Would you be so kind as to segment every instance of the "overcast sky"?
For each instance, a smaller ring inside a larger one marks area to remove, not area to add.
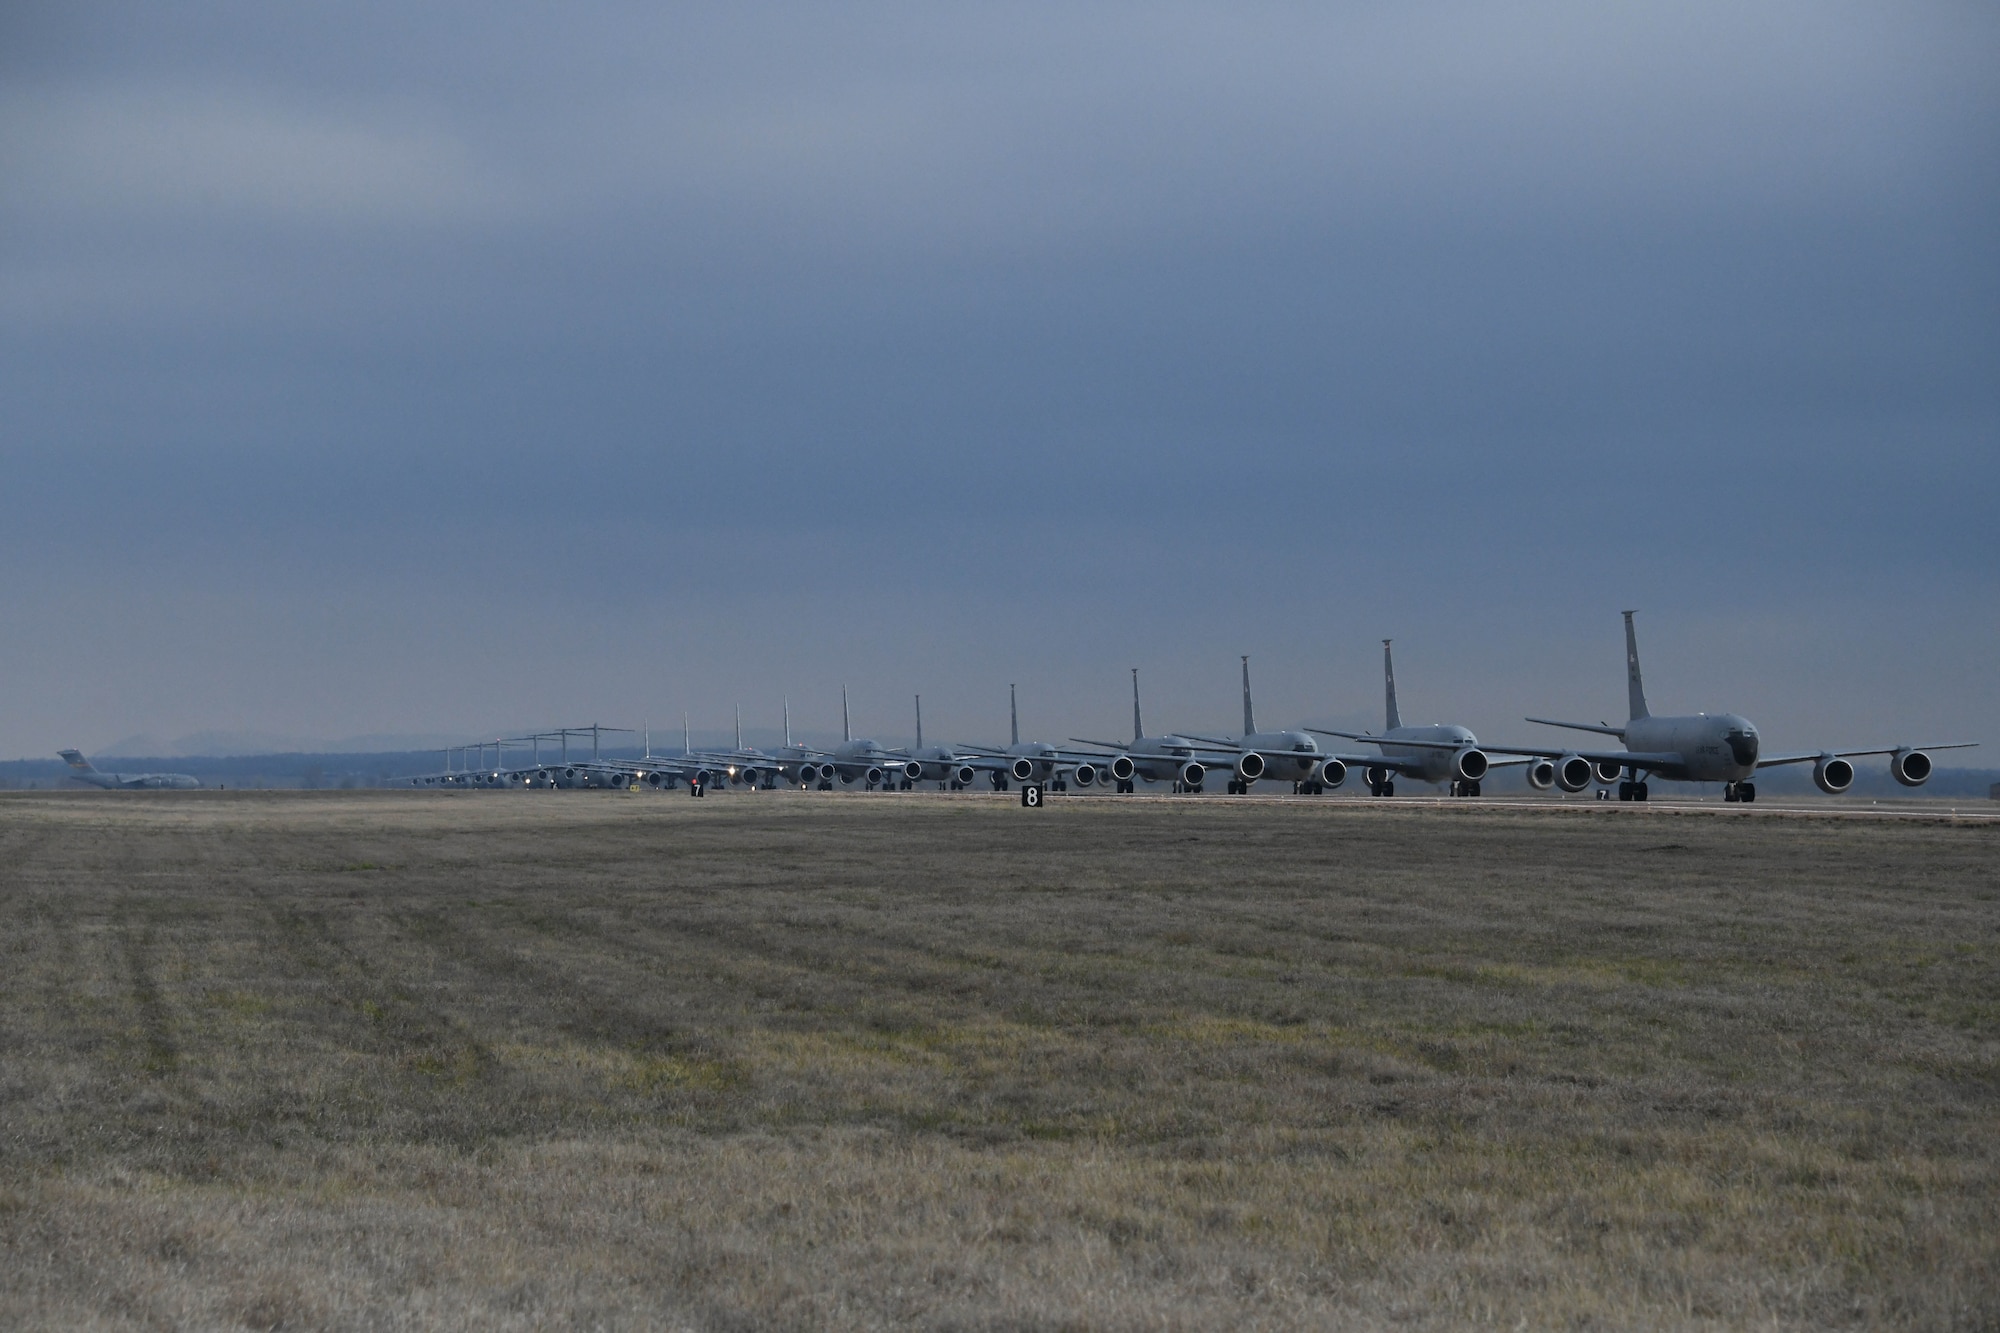
[[[775,724],[785,695],[802,730],[837,729],[843,681],[867,732],[903,736],[917,691],[933,736],[999,735],[1012,680],[1033,735],[1118,734],[1137,664],[1155,727],[1233,724],[1238,653],[1252,653],[1263,724],[1380,719],[1379,639],[1396,637],[1406,710],[1505,741],[1534,734],[1521,715],[1622,716],[1620,609],[1637,606],[1654,707],[1746,711],[1776,748],[2000,736],[2000,9],[1916,3],[1095,5],[25,4],[0,9],[0,755],[218,730],[294,739],[482,732],[577,721]]]

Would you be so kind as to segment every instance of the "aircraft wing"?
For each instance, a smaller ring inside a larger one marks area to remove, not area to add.
[[[1482,744],[1479,748],[1489,754],[1523,756],[1521,760],[1492,760],[1496,764],[1504,762],[1523,762],[1530,757],[1557,758],[1575,755],[1593,763],[1614,762],[1624,766],[1646,769],[1675,766],[1685,763],[1685,756],[1677,752],[1602,751],[1586,749],[1546,747],[1490,746]]]
[[[1841,758],[1849,758],[1896,754],[1903,751],[1932,751],[1962,748],[1976,748],[1978,743],[1966,742],[1935,745],[1884,747],[1868,749],[1802,753],[1759,758],[1756,765],[1758,769],[1802,763],[1815,762],[1827,754]]]

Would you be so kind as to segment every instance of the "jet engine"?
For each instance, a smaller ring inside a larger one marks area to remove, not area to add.
[[[656,789],[664,785],[667,779],[662,772],[655,770],[647,773],[645,781],[648,785]]]
[[[737,771],[735,776],[736,781],[742,785],[754,788],[760,782],[762,775],[759,770],[753,767],[746,767]]]
[[[1035,775],[1035,764],[1025,757],[1016,759],[1011,766],[1011,774],[1015,780],[1028,783]]]
[[[1455,777],[1464,782],[1479,782],[1485,777],[1490,767],[1490,761],[1484,752],[1474,747],[1469,747],[1454,753],[1452,770]]]
[[[1204,780],[1206,772],[1205,766],[1196,761],[1189,761],[1179,770],[1179,779],[1185,788],[1193,788],[1201,786]]]
[[[871,766],[866,771],[865,778],[868,785],[873,786],[879,784],[885,776],[884,770],[877,766]]]
[[[1814,783],[1826,794],[1837,795],[1849,789],[1855,777],[1854,765],[1846,759],[1830,754],[1824,754],[1815,762],[1812,775]]]
[[[1914,750],[1900,749],[1890,757],[1890,773],[1898,783],[1907,787],[1916,787],[1926,782],[1932,774],[1934,766],[1932,761],[1926,753]]]
[[[1095,766],[1087,762],[1078,765],[1072,772],[1071,776],[1079,787],[1088,787],[1093,785],[1097,782],[1098,773]]]
[[[919,780],[922,776],[922,765],[913,760],[900,765],[900,773],[906,779],[913,782]]]
[[[1246,782],[1253,782],[1262,777],[1266,770],[1266,763],[1262,755],[1254,751],[1246,751],[1240,755],[1236,765],[1236,771],[1238,778]]]
[[[1322,764],[1316,779],[1328,789],[1335,789],[1341,786],[1347,778],[1348,766],[1342,761],[1336,758],[1329,758]]]
[[[1598,760],[1593,766],[1594,772],[1598,781],[1603,784],[1609,784],[1620,781],[1623,773],[1623,766],[1613,760]]]
[[[810,785],[815,783],[821,778],[821,771],[818,766],[811,763],[803,763],[798,770],[798,780],[803,784]]]
[[[1562,791],[1573,794],[1582,791],[1589,786],[1593,773],[1593,766],[1579,755],[1569,754],[1554,763],[1554,781]]]
[[[962,786],[970,786],[973,782],[976,775],[975,769],[969,765],[961,765],[953,771],[953,777]]]
[[[1540,791],[1546,791],[1555,784],[1557,775],[1556,764],[1548,758],[1532,758],[1526,766],[1525,776],[1531,788]]]
[[[1114,757],[1110,762],[1108,766],[1111,777],[1118,782],[1129,782],[1135,777],[1136,767],[1130,756],[1121,754]]]

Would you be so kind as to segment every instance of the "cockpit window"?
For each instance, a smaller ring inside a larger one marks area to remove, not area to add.
[[[1758,752],[1758,738],[1754,732],[1746,728],[1737,728],[1727,732],[1725,739],[1737,764],[1743,766],[1755,765]]]

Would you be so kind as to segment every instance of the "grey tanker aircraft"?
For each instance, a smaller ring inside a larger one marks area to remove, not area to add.
[[[1593,776],[1601,783],[1617,782],[1620,801],[1645,801],[1648,797],[1647,776],[1682,781],[1722,783],[1725,801],[1753,802],[1756,798],[1755,775],[1759,769],[1811,762],[1815,784],[1829,795],[1844,793],[1855,779],[1854,757],[1888,755],[1890,774],[1903,787],[1921,786],[1934,772],[1929,751],[1972,747],[1976,742],[1805,752],[1772,756],[1762,753],[1759,733],[1748,719],[1733,713],[1651,716],[1643,688],[1632,610],[1623,612],[1626,635],[1629,719],[1623,727],[1528,718],[1530,722],[1614,736],[1626,747],[1618,750],[1548,749],[1506,746],[1505,752],[1542,758],[1547,764],[1529,766],[1529,782],[1540,790],[1555,784],[1570,792],[1583,790]]]
[[[1072,752],[1045,742],[1021,740],[1018,719],[1017,687],[1010,682],[1010,743],[1004,747],[985,745],[964,747],[974,764],[987,770],[993,790],[1006,791],[1010,780],[1026,783],[1046,783],[1052,791],[1065,791],[1070,780],[1087,789],[1105,780],[1117,780],[1101,755]]]
[[[1479,797],[1483,780],[1492,768],[1535,762],[1524,755],[1497,759],[1482,749],[1470,728],[1451,724],[1405,726],[1400,719],[1390,640],[1384,638],[1385,732],[1378,734],[1311,729],[1318,734],[1375,744],[1377,755],[1340,755],[1345,762],[1363,768],[1372,796],[1393,797],[1395,779],[1400,775],[1419,781],[1448,784],[1451,796]]]
[[[122,774],[97,770],[81,753],[73,749],[58,751],[72,771],[68,776],[73,780],[103,789],[144,790],[165,789],[198,789],[202,785],[198,779],[190,775],[171,773]]]
[[[1242,656],[1243,736],[1234,740],[1192,736],[1188,738],[1212,745],[1229,761],[1235,772],[1228,784],[1229,794],[1247,794],[1255,782],[1262,779],[1291,781],[1295,794],[1318,795],[1343,784],[1348,772],[1345,762],[1322,754],[1313,738],[1302,731],[1260,732],[1255,726],[1247,655]]]

